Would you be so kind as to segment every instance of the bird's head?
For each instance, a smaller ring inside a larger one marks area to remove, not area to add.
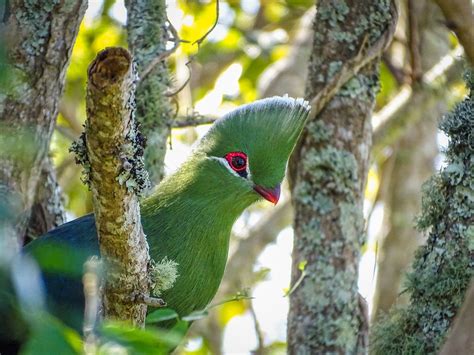
[[[197,152],[205,156],[207,168],[214,171],[215,183],[219,183],[221,189],[226,189],[231,196],[246,196],[248,200],[256,200],[262,197],[276,205],[280,195],[280,185],[284,177],[287,162],[301,132],[310,110],[309,103],[301,99],[295,99],[287,97],[273,97],[242,106],[231,112],[215,122],[209,131],[203,138],[197,148]]]

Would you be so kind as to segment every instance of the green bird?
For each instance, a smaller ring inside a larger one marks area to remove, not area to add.
[[[148,243],[151,258],[158,262],[165,259],[176,262],[178,275],[172,287],[160,293],[168,307],[174,309],[181,317],[206,307],[215,295],[222,278],[227,260],[231,230],[235,221],[247,207],[262,198],[276,204],[280,195],[280,187],[289,157],[301,133],[310,110],[308,103],[302,99],[283,97],[273,97],[242,106],[216,121],[199,143],[187,161],[173,174],[164,179],[150,196],[141,201],[141,219]],[[45,286],[52,312],[74,328],[81,329],[84,305],[83,288],[80,276],[85,261],[92,255],[99,255],[99,250],[94,215],[90,214],[60,226],[27,245],[25,252],[37,259],[43,271]],[[67,259],[68,268],[81,271],[70,275],[59,274],[48,262],[59,255]]]

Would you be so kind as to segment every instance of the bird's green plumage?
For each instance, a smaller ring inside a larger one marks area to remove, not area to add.
[[[205,307],[215,295],[223,274],[227,257],[230,232],[235,221],[245,209],[261,197],[253,189],[254,185],[273,188],[283,179],[288,158],[295,145],[309,112],[308,104],[300,99],[276,97],[259,101],[239,108],[216,122],[196,147],[192,155],[175,173],[168,177],[158,186],[153,194],[142,202],[141,209],[143,227],[148,240],[152,259],[159,261],[166,257],[178,263],[178,277],[173,287],[162,294],[163,299],[182,316]],[[35,254],[50,242],[58,241],[64,243],[85,246],[98,253],[95,226],[91,217],[71,222],[50,233],[46,238],[40,238],[29,247],[30,252]],[[232,174],[221,158],[230,152],[245,152],[248,158],[250,175],[245,178]],[[55,297],[67,303],[68,294],[64,292]]]

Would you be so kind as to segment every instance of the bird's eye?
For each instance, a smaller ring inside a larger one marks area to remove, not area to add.
[[[245,153],[239,152],[233,152],[225,155],[225,158],[232,169],[237,172],[245,171],[247,166],[247,157]]]

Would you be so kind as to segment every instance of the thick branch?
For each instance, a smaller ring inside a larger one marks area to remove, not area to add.
[[[86,140],[88,162],[90,166],[90,186],[92,191],[101,255],[107,268],[105,285],[104,304],[105,317],[128,321],[137,326],[143,326],[146,313],[146,305],[134,303],[130,296],[136,294],[148,294],[147,266],[149,261],[148,246],[141,225],[139,204],[135,191],[140,192],[147,180],[147,176],[142,170],[142,141],[134,117],[134,95],[136,75],[133,69],[131,56],[124,48],[108,48],[99,53],[88,69]]]
[[[464,302],[456,317],[451,331],[439,355],[464,354],[462,353],[470,354],[474,354],[474,333],[472,328],[474,324],[474,280],[471,280],[470,286],[466,294]]]
[[[9,84],[8,88],[0,96],[0,143],[2,147],[0,154],[0,184],[22,197],[21,204],[22,215],[16,224],[17,235],[21,244],[28,223],[43,162],[47,154],[58,110],[58,103],[64,87],[65,75],[72,49],[87,3],[81,0],[54,2],[49,6],[42,6],[37,2],[13,0],[6,2],[5,16],[8,16],[5,27],[0,30],[0,40],[7,50],[8,58],[11,65],[6,66]]]
[[[456,33],[459,41],[464,48],[466,55],[472,66],[474,63],[474,19],[471,0],[435,0],[435,1],[441,9],[447,21],[447,26]]]

